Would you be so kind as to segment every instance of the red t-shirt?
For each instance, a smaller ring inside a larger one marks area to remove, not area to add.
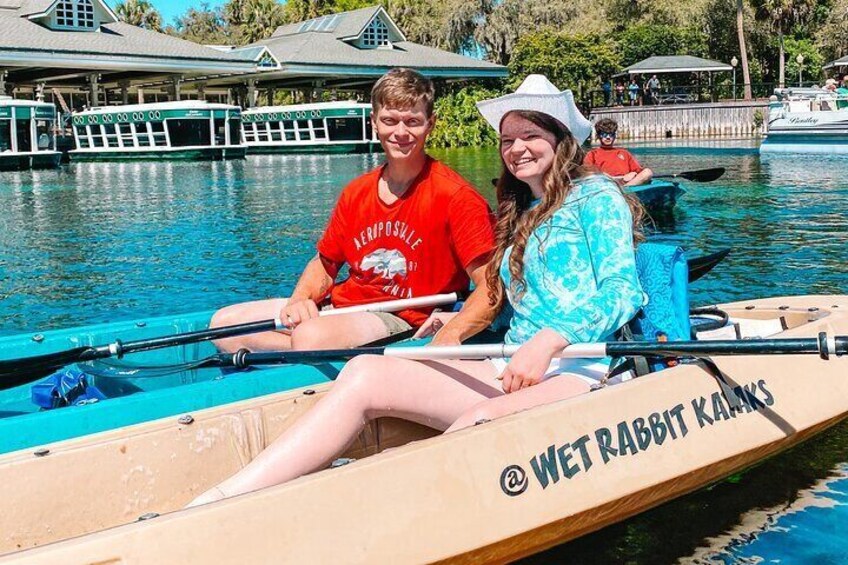
[[[598,147],[591,150],[585,157],[584,164],[596,166],[602,172],[611,176],[622,176],[632,172],[639,173],[644,169],[628,150],[615,147],[608,148],[604,147]]]
[[[428,157],[425,167],[403,196],[390,206],[380,200],[378,184],[383,167],[378,168],[352,181],[342,192],[325,231],[317,246],[320,255],[337,264],[348,263],[351,277],[333,287],[330,297],[334,307],[460,291],[468,288],[469,278],[465,270],[471,262],[494,249],[493,216],[485,200],[469,183],[453,170],[436,160]],[[414,326],[420,326],[426,319],[433,308],[399,311],[398,316]]]

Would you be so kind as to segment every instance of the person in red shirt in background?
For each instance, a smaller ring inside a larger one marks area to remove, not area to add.
[[[462,176],[425,153],[425,142],[434,125],[434,89],[430,80],[409,69],[392,69],[377,82],[372,91],[372,125],[385,151],[386,163],[354,180],[343,189],[324,233],[317,245],[317,255],[309,262],[290,297],[250,302],[226,307],[215,313],[210,326],[218,327],[278,317],[293,330],[289,332],[267,332],[215,341],[221,351],[347,348],[375,341],[416,327],[421,335],[439,328],[438,314],[427,323],[432,308],[391,313],[355,313],[319,318],[320,305],[328,302],[333,308],[467,290],[472,280],[476,288],[459,314],[451,318],[434,336],[435,345],[455,345],[488,327],[496,315],[489,305],[485,269],[494,246],[493,214],[484,199]],[[349,265],[350,277],[339,283],[335,282],[343,265]]]
[[[618,126],[614,120],[605,118],[598,121],[594,127],[601,146],[590,150],[583,163],[595,166],[603,173],[620,181],[625,186],[632,186],[650,183],[653,176],[651,169],[642,167],[629,151],[622,148],[614,147]]]

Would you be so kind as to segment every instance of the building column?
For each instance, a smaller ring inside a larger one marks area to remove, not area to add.
[[[205,101],[206,99],[206,95],[205,91],[206,87],[206,84],[201,82],[197,84],[197,90],[198,100]]]
[[[250,108],[256,107],[257,103],[257,98],[256,79],[249,79],[246,81],[247,91],[247,107]]]
[[[137,103],[140,104],[144,104],[144,93],[143,89],[140,85],[137,89]]]
[[[174,101],[181,101],[181,84],[183,80],[183,76],[175,76],[171,78],[172,86],[172,90],[173,94],[172,99]]]
[[[266,91],[267,106],[273,106],[275,98],[276,90],[275,88],[269,87]]]
[[[118,84],[120,88],[121,93],[122,105],[129,105],[129,91],[130,81],[120,81]]]
[[[6,91],[6,83],[7,71],[0,71],[0,95],[5,95]]]
[[[99,80],[100,76],[97,74],[92,74],[88,76],[89,81],[90,99],[89,99],[91,107],[96,107],[100,105],[99,88]]]
[[[322,100],[325,83],[325,81],[321,80],[316,80],[313,84],[313,88],[312,97],[313,101],[320,101]]]

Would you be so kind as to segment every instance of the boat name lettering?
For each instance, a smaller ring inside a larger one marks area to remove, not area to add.
[[[688,403],[681,403],[669,409],[652,413],[645,418],[639,417],[632,420],[623,420],[612,426],[598,428],[591,434],[584,435],[567,443],[549,445],[546,449],[529,460],[530,474],[543,490],[563,479],[571,479],[580,474],[589,472],[596,463],[608,464],[616,458],[636,455],[649,449],[653,445],[657,446],[686,437],[695,426],[702,428],[731,420],[748,413],[760,411],[775,404],[774,396],[766,387],[763,379],[726,390],[739,400],[739,407],[733,409],[720,391],[693,399]],[[528,474],[523,466],[511,464],[502,470],[499,482],[502,492],[512,497],[522,494],[528,489]]]
[[[819,122],[818,118],[814,117],[807,117],[803,118],[799,117],[790,117],[788,121],[792,124],[809,124],[814,125]]]

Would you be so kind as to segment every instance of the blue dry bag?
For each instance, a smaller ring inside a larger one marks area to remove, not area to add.
[[[107,397],[96,387],[89,383],[90,377],[76,364],[63,368],[32,387],[31,392],[33,403],[47,410],[104,399]]]

